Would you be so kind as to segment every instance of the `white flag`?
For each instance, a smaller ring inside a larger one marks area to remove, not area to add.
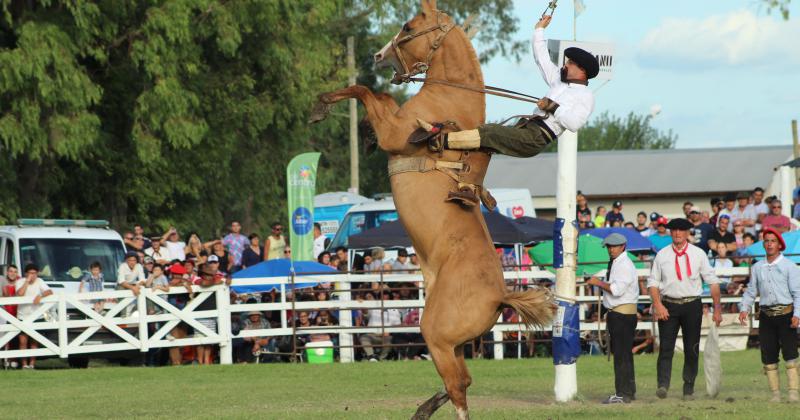
[[[585,9],[586,8],[584,3],[583,0],[574,0],[574,12],[576,17],[580,15]]]

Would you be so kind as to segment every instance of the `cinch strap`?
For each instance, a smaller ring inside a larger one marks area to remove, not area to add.
[[[692,274],[690,260],[687,254],[688,248],[688,243],[682,251],[678,251],[673,244],[672,248],[676,255],[675,260],[675,269],[679,280],[682,281],[682,276],[680,267],[679,262],[679,257],[685,257],[686,264],[687,270],[687,274],[690,278]]]

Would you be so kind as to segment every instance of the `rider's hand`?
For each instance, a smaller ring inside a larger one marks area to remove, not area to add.
[[[537,107],[541,110],[550,113],[554,113],[560,105],[549,98],[543,97],[537,101]]]
[[[553,17],[549,15],[545,15],[536,23],[535,28],[538,29],[543,29],[547,27],[550,23],[552,18]]]

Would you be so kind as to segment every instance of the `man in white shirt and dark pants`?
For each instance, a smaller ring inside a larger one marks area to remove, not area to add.
[[[635,397],[636,389],[632,348],[637,324],[637,305],[639,294],[638,279],[635,266],[628,256],[626,250],[627,239],[619,233],[613,233],[604,239],[603,244],[607,249],[610,258],[609,267],[606,276],[608,282],[604,282],[593,276],[586,284],[601,288],[603,292],[603,306],[608,309],[607,316],[607,325],[610,336],[611,350],[614,356],[615,393],[602,402],[606,404],[621,403],[630,403]]]
[[[521,120],[514,128],[497,124],[485,124],[476,129],[451,132],[443,136],[430,136],[429,141],[429,149],[436,152],[441,152],[443,148],[454,150],[471,150],[483,148],[502,154],[518,157],[531,157],[536,155],[556,139],[565,130],[576,132],[586,123],[594,108],[594,99],[592,91],[588,87],[588,80],[596,77],[599,72],[599,64],[595,56],[588,52],[579,48],[572,47],[565,50],[566,61],[561,68],[551,62],[544,36],[544,30],[550,23],[552,16],[543,16],[535,26],[533,42],[533,54],[540,71],[549,88],[546,95],[537,102],[537,110],[533,118]]]
[[[686,219],[677,218],[668,223],[672,238],[672,244],[659,251],[654,260],[647,286],[653,302],[653,316],[658,322],[660,345],[657,368],[658,387],[656,395],[660,398],[666,398],[670,383],[675,343],[680,328],[683,335],[684,364],[683,373],[683,399],[688,400],[693,399],[694,385],[698,371],[699,345],[703,310],[701,299],[703,281],[709,284],[714,308],[713,319],[717,326],[722,321],[719,281],[714,272],[705,253],[700,248],[689,243],[687,239],[689,231],[694,225]]]

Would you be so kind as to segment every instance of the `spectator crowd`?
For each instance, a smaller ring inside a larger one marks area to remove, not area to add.
[[[181,310],[208,287],[230,283],[232,274],[265,261],[291,257],[291,247],[283,232],[283,223],[273,223],[268,234],[262,237],[257,233],[244,234],[239,221],[232,221],[225,236],[204,241],[194,232],[184,236],[174,227],[159,235],[147,235],[139,224],[123,234],[126,250],[125,262],[117,268],[116,288],[129,290],[137,296],[145,288],[162,293],[172,290],[164,299]],[[690,233],[690,242],[707,252],[714,267],[748,266],[753,262],[747,248],[758,241],[764,227],[786,232],[796,229],[791,219],[782,214],[783,203],[775,197],[764,197],[764,189],[756,188],[752,191],[729,194],[710,200],[707,207],[688,201],[682,205],[682,213],[694,226]],[[282,327],[281,311],[250,311],[232,314],[234,361],[242,363],[282,361],[298,358],[306,344],[313,342],[331,342],[338,354],[338,335],[325,328],[338,326],[343,310],[319,309],[286,311],[287,325],[294,326],[295,334],[277,337],[259,336],[248,331]],[[375,361],[390,359],[427,359],[428,355],[421,334],[386,332],[384,327],[419,326],[420,308],[349,309],[353,327],[378,327],[382,331],[357,335],[353,344],[358,360]],[[331,251],[318,223],[314,224],[314,255],[319,263],[343,271],[351,270],[362,273],[417,273],[420,263],[414,253],[401,248],[389,258],[387,250],[374,248],[364,253],[354,253],[343,247]],[[651,242],[655,252],[671,244],[667,217],[655,212],[639,211],[632,220],[624,218],[622,201],[614,201],[610,210],[600,205],[593,211],[584,195],[579,192],[576,199],[578,228],[617,227],[633,229]],[[0,277],[3,296],[37,296],[31,305],[6,305],[5,310],[23,319],[33,315],[40,299],[52,293],[38,275],[38,268],[31,263],[22,270],[9,265],[5,277]],[[353,300],[364,301],[417,300],[422,282],[391,283],[354,281],[349,291]],[[211,364],[218,360],[218,349],[214,346],[202,345],[149,350],[144,361],[147,365]],[[503,337],[505,353],[525,357],[550,354],[549,332],[508,332]],[[337,300],[340,292],[327,282],[314,287],[286,292],[285,301],[308,302]],[[198,320],[203,328],[194,328],[182,322],[163,335],[168,340],[178,340],[217,332],[216,318]],[[80,283],[80,292],[102,292],[106,280],[99,262],[89,265]],[[282,302],[281,292],[274,290],[263,293],[230,293],[231,304],[249,304]],[[747,276],[723,276],[722,292],[731,295],[741,295],[748,285]],[[583,336],[584,352],[591,354],[604,352],[603,336],[590,331]],[[493,338],[490,333],[466,348],[469,353],[491,358]],[[652,351],[653,338],[646,332],[640,332],[635,343],[634,352]],[[6,348],[36,348],[39,343],[21,333],[19,339],[6,344]],[[583,306],[585,319],[597,320],[605,316],[602,307],[596,304]],[[89,301],[94,311],[102,313],[115,302],[101,298]],[[24,358],[6,363],[11,367],[34,368],[36,358]],[[213,295],[202,301],[196,310],[214,310],[216,305]],[[511,323],[519,322],[518,314],[505,309],[502,320]],[[504,265],[519,265],[508,253],[497,250]],[[650,320],[650,306],[639,305],[638,318]],[[149,323],[150,335],[157,334],[165,323]],[[159,305],[148,304],[148,314],[165,313]],[[599,289],[584,285],[586,294],[599,296]],[[531,287],[532,282],[508,284],[512,288]],[[638,254],[639,261],[649,261],[653,252]],[[739,313],[737,304],[727,304],[726,312]],[[800,207],[795,199],[792,215],[800,218]],[[645,278],[640,278],[641,295],[646,295]],[[138,308],[132,305],[125,309],[128,316]]]

